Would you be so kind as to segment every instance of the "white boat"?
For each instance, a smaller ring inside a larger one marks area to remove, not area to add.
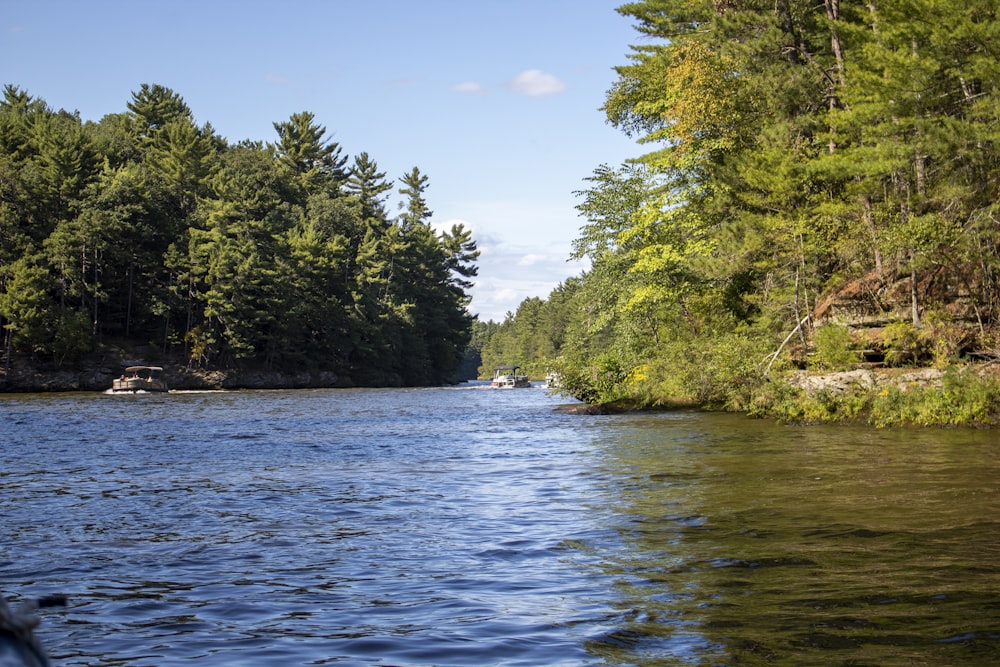
[[[530,387],[531,384],[527,375],[518,373],[520,366],[499,366],[494,369],[494,375],[491,385],[494,388],[519,388]]]
[[[168,392],[167,384],[157,375],[163,371],[162,367],[152,366],[131,366],[125,369],[124,373],[120,378],[113,380],[112,392],[117,393],[160,392]]]

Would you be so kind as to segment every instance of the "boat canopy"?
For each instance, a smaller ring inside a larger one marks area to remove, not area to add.
[[[131,366],[126,368],[125,367],[125,372],[131,372],[133,373],[141,371],[163,371],[163,367],[153,366]]]

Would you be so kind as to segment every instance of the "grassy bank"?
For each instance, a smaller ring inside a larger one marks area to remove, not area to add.
[[[953,365],[943,370],[928,368],[876,368],[846,372],[790,371],[766,377],[737,374],[725,383],[713,382],[704,384],[695,391],[678,373],[661,375],[649,367],[631,381],[618,386],[628,389],[615,396],[594,402],[598,412],[691,408],[745,413],[754,417],[774,419],[786,423],[852,423],[883,427],[902,426],[1000,428],[1000,364],[978,365]]]
[[[796,423],[841,422],[864,423],[879,427],[902,426],[1000,427],[1000,373],[996,367],[977,367],[972,365],[947,368],[936,381],[924,382],[896,381],[891,373],[876,373],[876,382],[850,384],[846,387],[823,387],[810,391],[786,378],[766,383],[760,387],[749,410],[750,414]]]

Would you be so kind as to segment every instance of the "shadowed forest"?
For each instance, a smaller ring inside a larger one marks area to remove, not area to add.
[[[14,86],[6,86],[0,108],[0,320],[4,355],[25,354],[56,367],[72,364],[101,345],[143,345],[159,354],[179,356],[193,369],[246,364],[289,372],[307,368],[335,373],[353,383],[396,386],[438,384],[452,379],[468,343],[472,318],[466,308],[478,251],[469,231],[459,225],[440,235],[431,228],[427,177],[416,167],[398,179],[399,213],[391,216],[387,203],[394,186],[366,152],[349,159],[308,111],[274,124],[274,143],[224,141],[208,123],[199,127],[181,95],[167,88],[143,83],[122,113],[83,123],[77,114],[51,110],[45,102]]]

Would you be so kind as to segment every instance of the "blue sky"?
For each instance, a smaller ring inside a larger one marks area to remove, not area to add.
[[[125,111],[132,94],[144,83],[166,85],[184,98],[199,124],[207,122],[232,143],[244,139],[274,141],[273,124],[309,110],[350,157],[366,150],[391,180],[417,166],[430,179],[426,195],[436,227],[461,222],[471,229],[482,253],[471,309],[483,320],[501,320],[527,296],[546,297],[556,285],[584,268],[566,260],[582,222],[574,208],[587,177],[602,163],[615,165],[644,151],[630,139],[607,124],[599,108],[615,77],[613,66],[627,64],[630,45],[641,39],[628,20],[614,11],[620,0],[385,0],[376,3],[359,0],[173,0],[169,2],[81,0],[0,0],[0,84],[12,84],[58,109],[77,110],[85,121]]]

